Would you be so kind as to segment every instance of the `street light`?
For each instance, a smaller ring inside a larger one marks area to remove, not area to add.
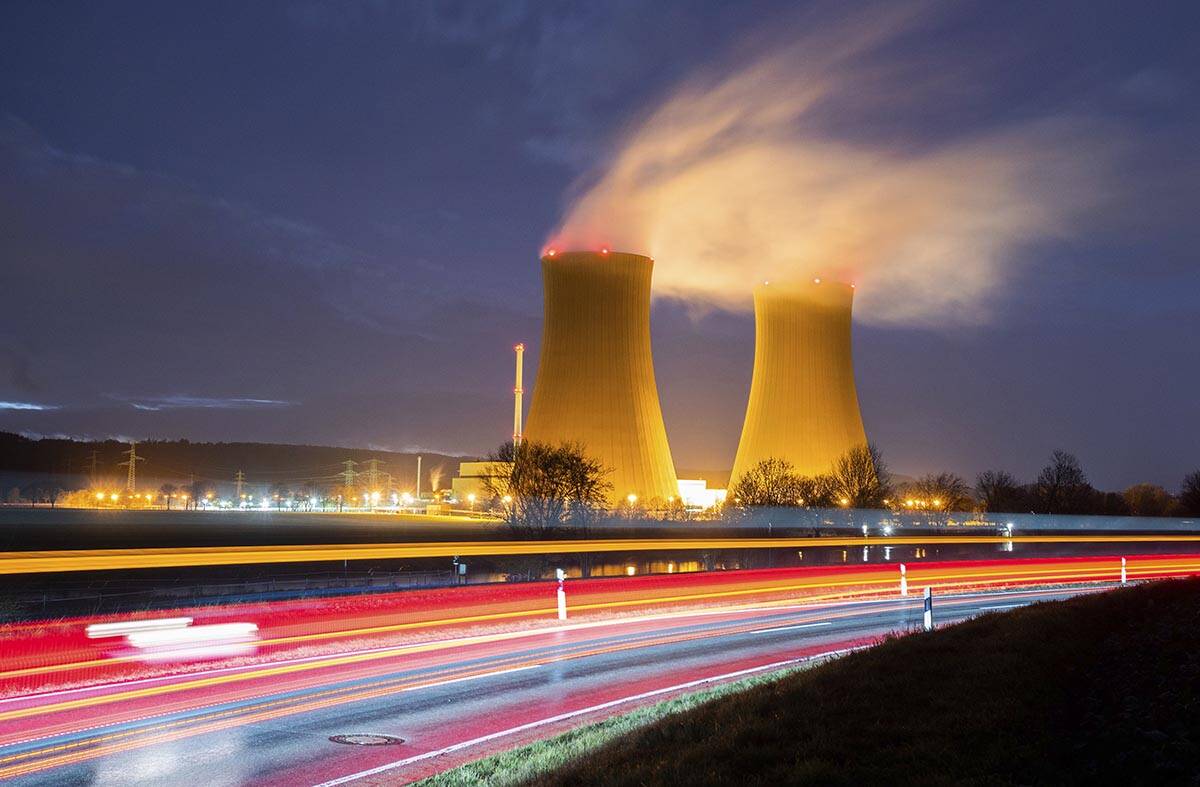
[[[468,493],[467,497],[471,510],[473,511],[474,506],[476,499],[475,493]]]

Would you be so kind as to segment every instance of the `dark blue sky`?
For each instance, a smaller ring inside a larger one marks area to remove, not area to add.
[[[512,343],[525,340],[534,373],[540,329],[539,249],[562,220],[574,184],[608,160],[626,134],[692,78],[734,71],[759,52],[818,35],[839,6],[803,9],[784,3],[657,2],[508,3],[5,3],[0,45],[0,428],[44,434],[260,440],[480,452],[499,444],[509,431]],[[1195,3],[982,3],[917,5],[921,22],[889,37],[856,63],[856,82],[888,86],[866,106],[854,87],[819,114],[821,137],[887,157],[1066,117],[1089,148],[1080,166],[1106,175],[1087,220],[1023,244],[1004,258],[1003,277],[971,304],[981,319],[862,320],[854,334],[860,398],[868,432],[900,473],[1001,467],[1030,478],[1056,447],[1075,451],[1097,484],[1112,489],[1148,479],[1175,488],[1183,474],[1200,466],[1200,7]],[[676,463],[682,469],[728,469],[739,435],[753,352],[753,322],[744,310],[705,310],[664,298],[652,313],[658,380]],[[829,26],[833,44],[860,22]],[[784,79],[767,86],[782,95],[802,88]]]

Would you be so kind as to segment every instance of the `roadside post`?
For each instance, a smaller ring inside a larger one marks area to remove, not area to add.
[[[931,631],[933,627],[932,608],[933,610],[931,588],[927,586],[924,590],[924,600],[923,627],[925,631]]]
[[[908,588],[906,572],[906,565],[901,563],[899,567],[900,575],[900,595],[906,597],[908,594]]]
[[[565,573],[563,569],[557,567],[556,574],[558,584],[557,591],[557,604],[558,620],[567,620],[566,596],[564,587]]]
[[[1120,581],[1122,585],[1127,584],[1127,561],[1125,557],[1121,557],[1121,562]]]

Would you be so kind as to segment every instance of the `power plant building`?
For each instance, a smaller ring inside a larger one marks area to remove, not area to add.
[[[653,261],[647,256],[615,252],[550,252],[543,255],[544,311],[543,335],[536,380],[523,438],[546,443],[579,442],[587,453],[612,470],[607,477],[614,503],[633,495],[644,501],[674,498],[680,493],[661,411],[651,353],[649,314]]]
[[[758,286],[754,292],[755,324],[755,352],[751,388],[743,426],[730,483],[764,459],[777,458],[790,462],[797,473],[810,476],[826,473],[840,456],[866,441],[856,392],[851,349],[851,315],[854,290],[850,284],[814,280],[802,282],[770,283]]]

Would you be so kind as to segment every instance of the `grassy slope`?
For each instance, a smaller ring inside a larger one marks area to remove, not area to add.
[[[1200,772],[1200,580],[1161,583],[991,615],[926,635],[897,638],[878,647],[659,719],[590,751],[564,748],[552,740],[532,747],[553,763],[555,751],[575,757],[560,769],[532,777],[535,784],[839,784],[914,783],[943,784],[1197,783]]]
[[[806,665],[771,673],[761,674],[682,695],[666,701],[645,706],[630,712],[578,727],[548,740],[526,745],[460,766],[416,783],[416,787],[503,787],[520,784],[567,764],[578,758],[589,756],[591,752],[614,739],[639,729],[663,717],[693,708],[715,699],[780,679],[796,671],[810,667]]]

